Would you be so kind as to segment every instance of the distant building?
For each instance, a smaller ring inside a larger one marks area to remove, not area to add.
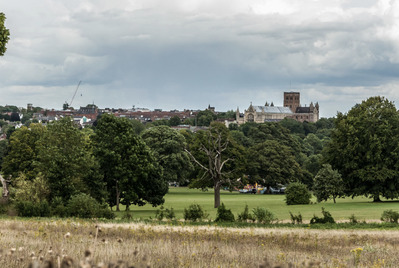
[[[253,122],[257,123],[272,122],[280,121],[286,118],[291,118],[298,121],[303,122],[317,122],[319,118],[319,105],[317,102],[315,105],[312,103],[307,107],[302,107],[300,103],[300,92],[284,92],[284,103],[283,107],[279,106],[274,106],[273,102],[270,105],[266,102],[265,106],[255,106],[251,103],[248,109],[242,114],[240,113],[238,107],[236,112],[237,124],[243,124],[247,122]]]

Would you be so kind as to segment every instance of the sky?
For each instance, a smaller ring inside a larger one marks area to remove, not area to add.
[[[272,102],[277,106],[283,106],[283,91],[300,91],[302,107],[318,101],[321,117],[333,117],[339,112],[346,113],[356,104],[372,96],[381,95],[394,102],[399,102],[399,0],[216,0],[4,0],[0,0],[0,10],[7,18],[5,23],[11,34],[5,55],[0,58],[0,105],[14,105],[25,107],[28,103],[45,108],[61,109],[65,101],[76,108],[94,103],[101,108],[127,108],[138,107],[163,110],[204,109],[211,105],[218,111],[237,110],[244,111],[250,104],[259,105]],[[76,88],[78,92],[72,102]]]

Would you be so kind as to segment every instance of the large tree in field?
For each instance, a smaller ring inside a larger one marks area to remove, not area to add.
[[[247,158],[248,160],[247,171],[253,180],[269,188],[277,186],[277,184],[282,184],[284,185],[294,181],[300,181],[303,175],[299,164],[296,162],[294,154],[290,148],[275,140],[268,140],[264,142],[257,144],[249,149]]]
[[[220,206],[220,190],[223,185],[230,186],[234,184],[243,174],[245,165],[245,160],[243,156],[244,152],[243,147],[239,145],[230,137],[228,129],[223,124],[215,122],[212,122],[208,131],[201,131],[196,134],[194,143],[189,150],[186,150],[190,155],[195,163],[203,170],[203,175],[194,182],[194,184],[202,188],[213,185],[214,191],[214,207],[217,208]]]
[[[325,164],[318,172],[314,179],[313,193],[316,197],[318,202],[326,201],[331,198],[333,199],[334,203],[336,203],[336,198],[344,195],[344,186],[342,178],[338,171],[332,169],[331,165]]]
[[[399,195],[399,114],[394,104],[383,97],[372,97],[355,106],[346,114],[339,113],[335,122],[335,129],[332,134],[332,138],[326,149],[326,159],[329,164],[341,174],[346,186],[345,190],[347,195],[355,196],[362,195],[373,197],[374,201],[379,201],[381,196],[388,198],[397,198]]]
[[[11,176],[16,179],[20,173],[24,173],[27,179],[31,180],[36,177],[37,173],[39,172],[36,168],[34,164],[38,162],[38,155],[39,149],[38,142],[42,138],[46,131],[46,127],[45,127],[40,124],[31,124],[29,128],[23,126],[12,133],[9,140],[9,151],[7,155],[4,159],[2,165],[2,170],[3,174],[7,177]]]
[[[162,170],[156,162],[149,148],[140,137],[135,134],[132,124],[127,118],[118,118],[112,115],[105,114],[98,120],[93,140],[95,146],[94,153],[99,162],[101,172],[104,177],[110,197],[108,202],[111,206],[116,205],[118,211],[121,200],[127,207],[131,204],[143,205],[148,202],[154,206],[164,203],[164,196],[168,190],[168,185],[162,174]]]
[[[5,20],[6,19],[5,14],[0,12],[0,56],[3,56],[6,51],[6,45],[8,42],[10,33],[8,29],[4,26]]]
[[[41,173],[47,181],[50,189],[50,199],[56,197],[60,197],[66,202],[73,195],[82,192],[87,192],[88,190],[84,180],[93,165],[94,160],[87,149],[85,136],[77,127],[70,117],[66,117],[62,119],[51,123],[47,127],[47,131],[45,131],[37,146],[38,150],[37,160],[34,165]]]
[[[152,149],[156,160],[163,169],[163,173],[166,180],[170,182],[178,182],[182,183],[186,180],[188,175],[193,168],[193,167],[188,154],[184,150],[186,146],[185,137],[178,131],[167,126],[156,126],[145,130],[141,136],[146,144]]]

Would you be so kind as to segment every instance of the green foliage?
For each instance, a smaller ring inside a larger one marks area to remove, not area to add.
[[[234,214],[232,213],[231,209],[227,209],[224,204],[223,202],[218,208],[217,211],[217,215],[215,221],[216,222],[234,222],[235,220]]]
[[[67,205],[68,214],[73,217],[86,218],[106,218],[110,219],[114,218],[114,214],[109,210],[105,207],[100,205],[96,200],[87,194],[82,193],[72,196]]]
[[[54,216],[63,217],[67,217],[69,214],[66,206],[64,205],[62,197],[54,197],[51,204],[51,215]]]
[[[309,204],[310,202],[311,195],[309,191],[306,186],[306,185],[303,184],[298,182],[293,182],[295,183],[290,183],[285,190],[286,200],[285,200],[287,205],[288,205]]]
[[[104,179],[109,195],[108,202],[111,206],[116,204],[119,211],[119,202],[123,202],[126,205],[136,204],[143,205],[148,202],[154,206],[164,203],[164,196],[168,190],[168,185],[163,176],[161,167],[159,166],[149,148],[143,141],[133,130],[131,122],[125,118],[118,118],[113,115],[105,114],[98,120],[95,133],[92,137],[93,141],[93,152],[99,164],[99,170]]]
[[[9,30],[4,26],[5,21],[6,19],[5,14],[0,12],[0,56],[3,56],[7,49],[6,46],[8,42],[10,34]]]
[[[251,176],[253,180],[265,186],[269,186],[273,187],[279,184],[287,184],[293,181],[300,179],[302,175],[301,169],[298,163],[296,162],[295,157],[290,148],[275,140],[267,140],[267,141],[257,144],[249,149],[247,154],[248,162],[247,168],[248,172],[247,173]]]
[[[200,111],[196,116],[197,125],[200,126],[210,126],[211,122],[217,119],[217,117],[215,113],[214,113],[210,110],[203,110],[205,111]]]
[[[24,173],[29,180],[33,179],[38,173],[37,166],[34,164],[38,162],[39,146],[39,142],[43,137],[47,129],[40,124],[31,124],[29,128],[23,126],[12,133],[9,139],[9,150],[7,156],[4,157],[2,165],[2,170],[3,174],[7,177],[11,175],[14,178],[18,177],[20,173]]]
[[[357,224],[358,222],[358,220],[354,214],[352,214],[349,218],[349,222],[352,224]]]
[[[207,218],[208,215],[207,214],[202,208],[199,204],[191,204],[189,207],[184,209],[184,214],[183,212],[184,219],[185,221],[189,220],[190,221],[194,221],[201,220],[205,218]]]
[[[375,201],[379,201],[381,196],[388,198],[397,198],[399,195],[399,150],[397,150],[399,139],[399,114],[394,103],[389,101],[383,97],[372,97],[361,103],[356,105],[346,114],[339,113],[335,122],[336,127],[332,134],[331,141],[327,146],[325,155],[327,162],[331,164],[333,168],[338,170],[347,183],[346,194],[351,196],[364,195],[373,197]]]
[[[18,214],[18,216],[25,217],[46,217],[50,216],[50,207],[47,201],[37,202],[39,203],[26,200],[19,200],[21,201],[16,201],[14,205],[17,210]]]
[[[190,160],[188,153],[184,151],[187,145],[185,138],[180,132],[167,126],[157,126],[145,130],[141,136],[146,144],[152,149],[155,159],[163,169],[164,179],[170,182],[175,182],[184,183],[190,173],[193,169],[193,166]]]
[[[385,222],[394,223],[396,223],[397,225],[399,218],[399,212],[392,210],[384,210],[381,216],[381,220]]]
[[[174,117],[170,118],[169,122],[169,126],[177,126],[181,124],[181,119],[177,116],[172,116]]]
[[[330,164],[325,164],[321,170],[317,174],[314,181],[313,193],[317,198],[317,202],[326,201],[331,198],[333,199],[334,203],[336,203],[336,198],[344,195],[344,182],[341,176],[337,170],[333,170]]]
[[[175,213],[172,207],[171,209],[166,208],[165,210],[164,206],[160,206],[160,209],[157,209],[155,215],[155,219],[161,221],[165,218],[169,220],[172,220],[176,218]]]
[[[12,190],[12,200],[16,202],[21,202],[28,201],[34,203],[39,203],[47,201],[50,191],[47,180],[43,176],[40,172],[37,177],[32,180],[27,180],[26,176],[22,173],[19,177],[15,178],[13,182],[14,186]]]
[[[290,212],[289,212],[292,224],[302,224],[302,222],[303,224],[302,217],[301,213],[298,213],[298,215],[295,215]]]
[[[50,200],[56,196],[61,196],[65,202],[73,195],[87,189],[83,178],[87,175],[87,171],[94,165],[94,160],[90,152],[86,147],[87,140],[84,134],[79,130],[70,117],[66,117],[49,124],[38,144],[37,162],[36,164],[37,168],[47,180],[50,188]]]
[[[249,211],[248,205],[246,205],[243,212],[239,214],[238,215],[238,221],[243,222],[247,222],[248,220],[252,221],[256,221],[255,220],[253,216]]]
[[[253,211],[254,218],[258,223],[269,224],[277,220],[272,212],[264,208],[256,207],[258,208],[254,208]]]
[[[330,212],[326,211],[323,206],[322,209],[323,218],[317,217],[315,214],[310,221],[310,224],[318,224],[316,223],[322,224],[331,223],[335,223],[335,221]]]

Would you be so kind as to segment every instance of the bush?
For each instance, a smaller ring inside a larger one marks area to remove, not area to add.
[[[173,208],[170,209],[166,208],[165,210],[163,206],[161,206],[156,212],[155,217],[157,220],[162,221],[164,217],[168,219],[169,220],[171,220],[175,219],[175,214]]]
[[[46,217],[50,216],[50,207],[46,200],[44,201],[36,203],[29,201],[18,201],[15,203],[15,207],[18,213],[18,216],[27,217]]]
[[[322,209],[323,218],[320,218],[314,215],[312,219],[310,220],[310,224],[314,224],[318,223],[322,224],[329,223],[335,223],[335,221],[330,212],[326,211],[323,206]]]
[[[234,214],[232,213],[231,209],[226,209],[226,208],[223,202],[218,208],[217,211],[217,215],[215,221],[216,222],[234,222],[235,220]]]
[[[55,197],[52,202],[51,207],[51,214],[52,216],[67,217],[68,215],[68,211],[66,207],[65,207],[63,203],[63,199],[60,197]]]
[[[97,200],[90,196],[83,193],[81,193],[76,195],[72,196],[67,205],[67,210],[69,215],[74,217],[85,218],[104,218],[111,219],[115,217],[112,211],[111,211],[105,207],[100,205]]]
[[[359,223],[359,222],[355,215],[353,213],[349,218],[349,222],[352,224],[356,224]]]
[[[289,205],[305,204],[309,204],[310,202],[311,195],[306,185],[303,184],[298,182],[293,182],[295,183],[290,183],[287,187],[285,191],[286,197],[286,204]]]
[[[196,204],[191,204],[187,210],[185,207],[184,212],[184,219],[187,220],[194,221],[201,220],[207,217],[207,215],[200,205]]]
[[[392,223],[398,223],[399,217],[399,213],[397,211],[389,210],[385,210],[382,214],[381,219],[382,221]]]
[[[293,213],[289,212],[290,214],[292,224],[300,224],[304,223],[302,221],[302,216],[300,212],[298,215],[291,214]]]
[[[249,212],[248,205],[246,205],[244,211],[240,214],[238,214],[238,221],[245,222],[247,222],[249,220],[253,221],[255,220],[251,213]]]
[[[266,209],[257,207],[253,209],[254,219],[259,223],[269,224],[276,220],[277,220],[274,216],[274,214]]]

